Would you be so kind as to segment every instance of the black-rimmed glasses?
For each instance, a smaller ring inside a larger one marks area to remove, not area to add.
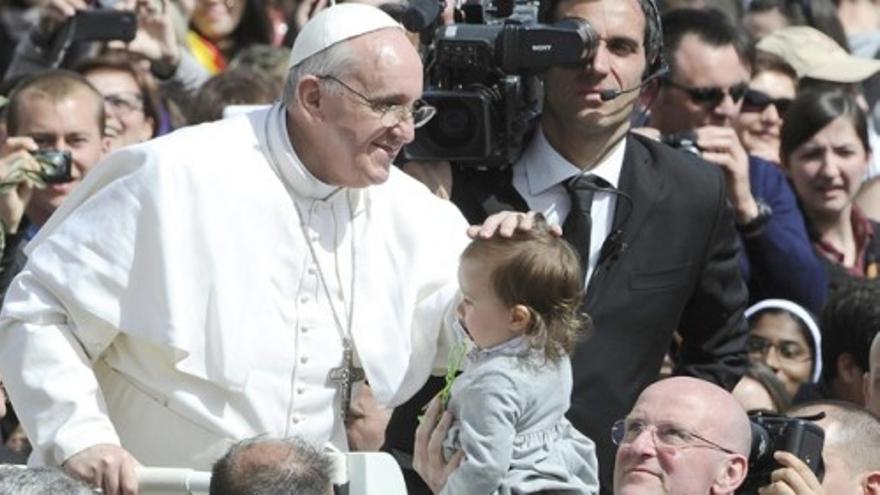
[[[659,425],[652,425],[638,419],[620,419],[612,425],[612,441],[617,445],[632,443],[646,430],[650,431],[654,442],[657,448],[671,450],[700,447],[716,449],[728,454],[736,453],[706,438],[695,433],[671,424]]]
[[[692,87],[677,83],[669,78],[665,78],[664,83],[677,89],[687,94],[694,103],[709,106],[714,108],[721,103],[728,94],[735,103],[740,101],[744,96],[748,88],[747,82],[743,82],[727,88],[713,87]]]
[[[414,128],[422,127],[430,121],[436,113],[436,108],[428,104],[423,100],[416,100],[411,109],[407,105],[393,104],[388,104],[377,102],[369,98],[334,76],[330,75],[319,75],[318,79],[332,81],[338,84],[360,99],[369,108],[379,115],[381,124],[385,127],[393,127],[407,120],[411,120]]]
[[[743,97],[743,104],[740,111],[747,112],[762,112],[770,105],[774,106],[778,115],[783,116],[787,111],[793,100],[790,98],[773,98],[765,93],[752,89],[748,89]]]
[[[777,350],[779,357],[785,360],[796,362],[805,362],[811,358],[811,351],[799,343],[791,340],[781,340],[775,341],[756,335],[749,335],[746,346],[749,354],[755,357],[763,358],[773,348]]]

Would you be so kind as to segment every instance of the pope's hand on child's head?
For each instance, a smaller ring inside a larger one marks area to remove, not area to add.
[[[453,417],[447,410],[444,413],[440,399],[436,396],[429,404],[416,431],[415,438],[413,467],[435,494],[441,491],[450,475],[458,466],[464,456],[464,452],[458,451],[447,463],[443,455],[443,441],[452,423]]]
[[[531,211],[526,213],[510,211],[503,211],[487,217],[483,224],[469,227],[468,234],[471,238],[480,238],[487,239],[499,235],[503,237],[511,237],[518,230],[531,230],[535,225],[535,217],[537,212]],[[557,225],[550,226],[550,232],[557,236],[562,236],[561,228]]]

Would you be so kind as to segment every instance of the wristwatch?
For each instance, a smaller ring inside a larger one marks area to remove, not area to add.
[[[758,198],[755,199],[758,210],[758,215],[746,223],[737,225],[737,229],[742,236],[746,238],[752,238],[761,234],[769,221],[773,212],[771,207],[762,199]]]

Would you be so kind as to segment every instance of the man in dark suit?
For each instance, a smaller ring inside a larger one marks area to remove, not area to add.
[[[625,416],[642,390],[657,378],[661,363],[677,330],[681,337],[674,373],[707,379],[730,390],[737,383],[746,365],[745,340],[748,331],[742,314],[748,295],[738,268],[739,246],[722,174],[698,158],[629,132],[629,120],[643,80],[660,70],[661,32],[653,0],[545,0],[542,10],[545,23],[572,17],[588,21],[600,39],[595,57],[578,68],[552,68],[544,75],[545,103],[540,126],[518,162],[510,169],[485,172],[453,165],[451,197],[473,224],[481,223],[486,216],[502,210],[541,211],[551,223],[562,224],[564,233],[588,230],[588,240],[573,240],[586,268],[587,291],[583,306],[593,319],[595,332],[581,341],[573,357],[574,386],[569,417],[573,424],[597,444],[603,493],[610,493],[614,449],[610,434],[612,422]],[[431,432],[421,431],[416,442],[415,465],[433,492],[442,488],[447,465],[427,447]],[[574,193],[578,179],[592,177],[593,199],[585,205]],[[570,219],[591,216],[591,224],[574,225]],[[421,422],[423,430],[434,424],[429,417]],[[442,427],[432,433],[443,435]]]

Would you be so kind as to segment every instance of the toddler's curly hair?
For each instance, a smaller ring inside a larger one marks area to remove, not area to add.
[[[568,243],[550,232],[550,228],[543,216],[539,214],[535,219],[535,226],[530,230],[517,230],[511,238],[496,236],[487,239],[474,239],[461,254],[461,260],[471,260],[483,263],[491,270],[489,278],[493,290],[502,303],[509,308],[519,304],[526,306],[531,314],[530,325],[525,333],[531,350],[542,353],[546,360],[555,363],[565,355],[571,354],[579,336],[591,331],[591,320],[579,310],[583,295],[583,279],[578,256]]]

